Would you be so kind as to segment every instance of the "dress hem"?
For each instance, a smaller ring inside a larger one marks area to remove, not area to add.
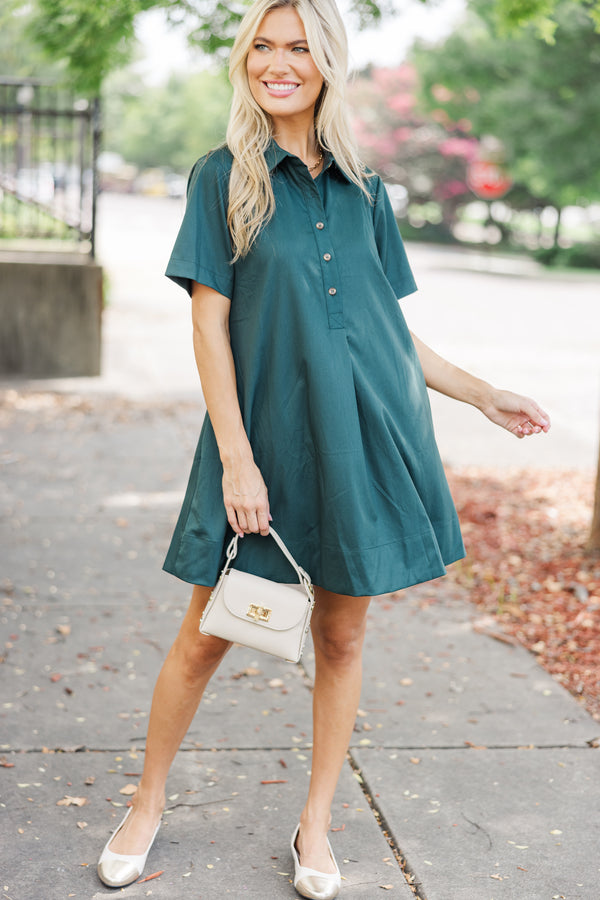
[[[355,587],[350,590],[342,590],[328,583],[319,584],[315,582],[315,586],[345,596],[360,598],[367,596],[374,597],[394,593],[419,584],[423,584],[446,575],[446,568],[453,563],[465,557],[464,549],[462,552],[445,557],[440,565],[440,569],[426,576],[421,575],[394,580],[393,585],[383,587],[379,584],[375,584],[373,590],[359,590]],[[195,580],[192,576],[184,576],[176,571],[177,565],[170,566],[166,561],[162,570],[184,582],[192,585],[212,588],[216,584],[218,577],[210,584]],[[269,579],[275,581],[279,579]]]

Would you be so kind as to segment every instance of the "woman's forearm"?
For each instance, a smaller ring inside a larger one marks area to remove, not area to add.
[[[416,351],[419,358],[427,386],[438,392],[457,400],[473,405],[479,409],[483,409],[489,404],[491,396],[494,390],[490,384],[463,370],[441,357],[411,332]]]
[[[550,419],[545,411],[529,398],[509,391],[496,389],[489,384],[454,365],[441,357],[411,333],[417,354],[421,364],[427,386],[454,399],[473,405],[495,424],[499,425],[519,438],[548,431],[550,427]]]
[[[199,330],[195,328],[193,337],[194,353],[209,417],[214,431],[221,459],[224,465],[245,457],[252,457],[252,451],[244,427],[238,400],[234,364],[227,331],[209,329]]]

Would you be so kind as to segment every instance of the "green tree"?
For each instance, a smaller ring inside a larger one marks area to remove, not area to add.
[[[164,8],[173,24],[184,22],[191,39],[210,54],[230,45],[240,17],[240,4],[228,4],[222,0],[99,0],[94,5],[85,0],[33,0],[32,33],[52,59],[65,60],[70,77],[77,82],[78,88],[96,94],[108,72],[120,66],[130,51],[134,37],[134,20],[139,13],[154,8]],[[556,12],[561,0],[494,0],[488,4],[498,29],[511,29],[533,21],[539,33],[548,40],[552,40]],[[384,15],[392,13],[398,6],[397,0],[352,0],[351,9],[362,25],[380,21]],[[587,9],[600,29],[600,0],[576,0],[578,4]],[[30,5],[31,0],[19,0],[23,9]],[[251,1],[242,0],[242,8]],[[425,3],[436,0],[420,0]]]
[[[129,60],[134,42],[134,19],[140,13],[158,5],[154,0],[102,0],[96,3],[90,3],[85,0],[35,0],[29,27],[30,34],[50,59],[65,61],[67,78],[77,84],[78,89],[91,95],[98,94],[102,84],[109,72],[120,67]]]
[[[559,209],[570,204],[582,204],[600,199],[600,95],[597,88],[600,77],[600,36],[587,12],[578,3],[564,2],[556,12],[557,28],[553,45],[539,40],[533,27],[501,38],[490,29],[489,6],[484,0],[474,0],[467,21],[440,46],[420,47],[414,52],[414,60],[422,81],[424,104],[432,114],[441,109],[454,121],[467,119],[476,137],[492,135],[501,140],[506,152],[508,166],[515,180],[543,204],[552,205]]]
[[[7,0],[0,10],[0,76],[28,78],[35,77],[56,79],[61,77],[64,69],[64,62],[49,59],[38,44],[31,38],[29,31],[32,15],[31,6],[23,6],[20,0]]]

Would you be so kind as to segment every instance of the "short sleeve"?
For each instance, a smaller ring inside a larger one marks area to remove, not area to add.
[[[380,178],[376,176],[377,187],[374,198],[373,213],[375,238],[380,258],[386,277],[394,290],[397,298],[401,299],[417,290],[417,286],[413,276],[387,191],[384,184]]]
[[[219,150],[199,159],[191,171],[188,182],[186,210],[166,270],[168,277],[191,293],[192,281],[204,284],[231,299],[233,294],[234,276],[231,241],[227,221],[228,189],[230,167],[227,163],[224,150]]]

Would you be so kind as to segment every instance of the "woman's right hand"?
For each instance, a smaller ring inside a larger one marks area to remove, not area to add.
[[[235,533],[241,536],[245,533],[259,533],[264,536],[268,535],[271,518],[270,514],[267,488],[258,467],[251,458],[224,466],[223,482],[223,495],[228,521]]]

